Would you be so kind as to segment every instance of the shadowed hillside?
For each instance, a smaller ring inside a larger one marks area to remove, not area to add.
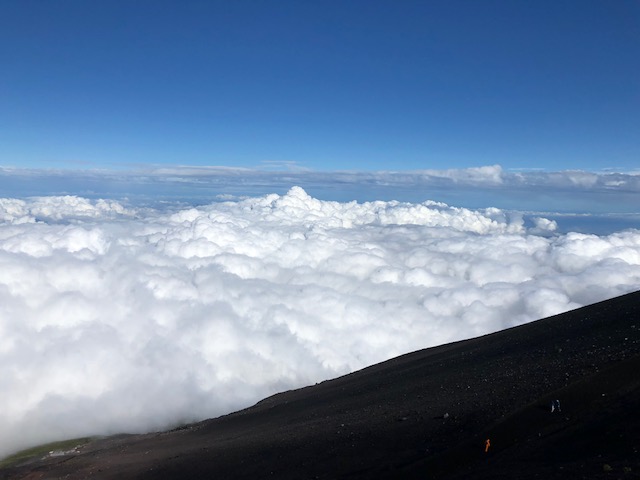
[[[56,456],[38,457],[0,470],[0,478],[134,478],[157,479],[190,478],[288,478],[292,479],[371,478],[497,479],[502,478],[640,478],[640,291],[498,333],[415,352],[321,384],[272,396],[245,410],[171,431],[144,435],[128,435],[92,440]],[[550,402],[559,399],[562,411],[550,413]]]

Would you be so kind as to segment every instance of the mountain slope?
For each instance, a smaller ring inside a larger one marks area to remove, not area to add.
[[[445,478],[640,478],[640,426],[637,421],[640,399],[640,291],[493,334],[411,353],[328,382],[272,396],[245,410],[169,432],[106,438],[91,442],[66,455],[47,458],[0,470],[0,478],[136,478],[159,479],[188,478]],[[561,400],[562,413],[549,412],[551,399]],[[489,451],[485,452],[486,438],[490,439]]]

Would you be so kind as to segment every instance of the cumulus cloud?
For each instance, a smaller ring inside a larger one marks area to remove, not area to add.
[[[0,391],[0,456],[29,445],[65,437],[159,429],[244,407],[274,392],[305,385],[343,374],[406,352],[503,329],[640,288],[640,230],[626,230],[606,236],[556,233],[554,222],[540,217],[529,230],[520,217],[495,208],[472,210],[434,202],[321,202],[296,186],[286,193],[170,210],[133,209],[119,202],[67,196],[0,200]]]
[[[0,198],[0,222],[13,223],[32,223],[39,219],[45,221],[61,221],[70,222],[95,218],[105,219],[106,217],[133,216],[135,211],[124,207],[120,202],[101,199],[93,202],[87,199],[75,196],[68,195],[64,196],[40,197],[32,198],[28,201],[9,198]]]

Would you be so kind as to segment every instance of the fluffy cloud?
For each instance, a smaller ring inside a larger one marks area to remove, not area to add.
[[[554,222],[541,218],[527,231],[521,217],[496,209],[470,210],[433,202],[415,204],[396,202],[345,203],[321,201],[294,187],[288,193],[167,211],[131,209],[117,202],[68,196],[0,200],[0,391],[0,455],[32,444],[63,437],[165,428],[181,422],[218,415],[250,404],[271,393],[330,378],[406,352],[506,328],[640,288],[640,230],[627,230],[610,235],[554,234]]]
[[[114,218],[122,216],[134,216],[134,211],[124,208],[121,203],[102,199],[92,202],[87,199],[68,195],[66,196],[44,197],[35,197],[27,201],[18,199],[6,198],[0,198],[0,223],[33,223],[37,220],[50,221],[60,221],[71,222],[80,220]]]

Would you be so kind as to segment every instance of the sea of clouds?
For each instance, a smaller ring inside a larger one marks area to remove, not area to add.
[[[116,201],[67,196],[0,199],[0,456],[30,445],[70,437],[161,429],[243,408],[273,393],[335,377],[403,353],[511,327],[640,288],[640,230],[631,229],[603,236],[558,232],[556,222],[540,217],[528,228],[520,215],[493,208],[474,210],[434,203],[320,201],[296,186],[284,195],[273,194],[194,207],[159,209],[135,207]]]

